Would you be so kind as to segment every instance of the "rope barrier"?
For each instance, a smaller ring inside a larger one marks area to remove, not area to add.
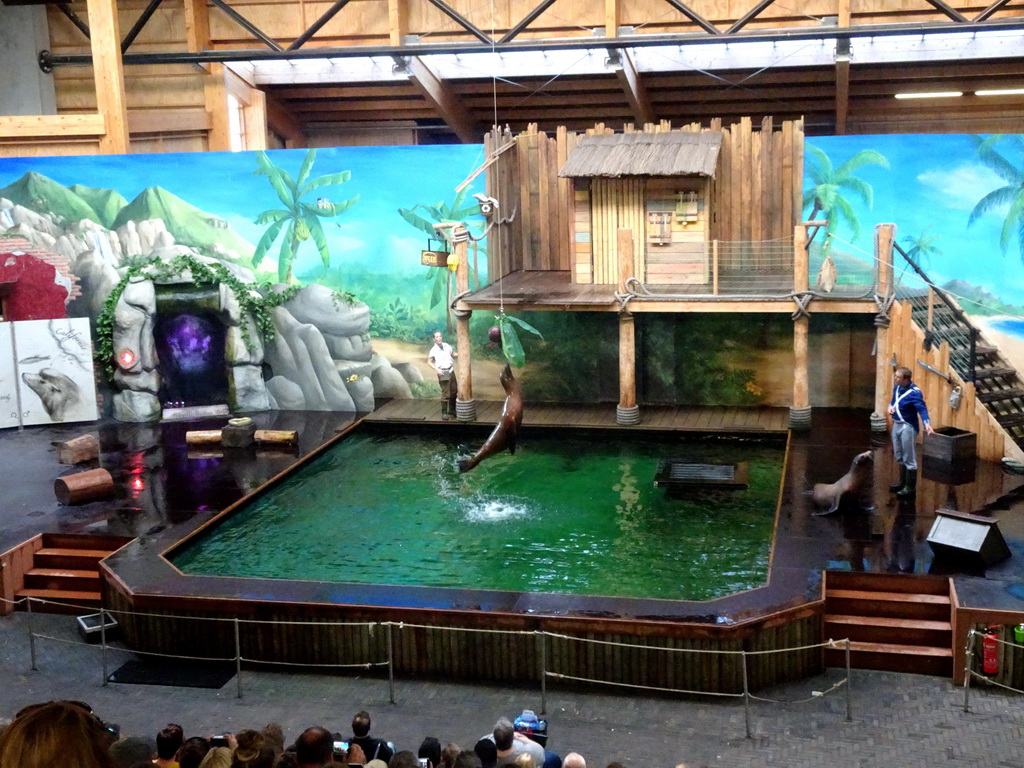
[[[685,689],[680,689],[600,680],[550,672],[544,672],[546,676],[561,679],[594,684],[608,685],[654,691],[676,693],[686,693],[712,696],[737,698],[746,695],[741,693],[714,692]]]

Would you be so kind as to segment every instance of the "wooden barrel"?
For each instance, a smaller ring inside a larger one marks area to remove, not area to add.
[[[98,499],[106,498],[113,495],[114,487],[113,478],[106,469],[99,468],[57,478],[54,483],[54,490],[57,500],[63,505],[75,505]]]

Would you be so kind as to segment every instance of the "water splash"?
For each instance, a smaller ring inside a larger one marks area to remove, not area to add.
[[[532,512],[527,505],[513,499],[493,498],[469,499],[465,511],[465,519],[470,522],[497,522],[512,519],[520,519],[530,517]]]

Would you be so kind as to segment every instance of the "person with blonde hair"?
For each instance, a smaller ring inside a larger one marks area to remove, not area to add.
[[[51,768],[58,765],[64,768],[115,768],[108,750],[111,743],[110,731],[88,706],[79,702],[63,701],[52,701],[47,703],[32,705],[21,710],[0,736],[0,768]]]

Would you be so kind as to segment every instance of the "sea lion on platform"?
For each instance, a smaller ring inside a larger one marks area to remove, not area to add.
[[[460,472],[466,472],[472,469],[483,460],[502,451],[506,448],[514,455],[523,413],[523,403],[520,385],[513,375],[510,365],[506,363],[499,377],[501,383],[506,393],[506,397],[499,421],[481,448],[470,459],[460,459],[458,463]]]
[[[828,484],[819,483],[814,486],[812,493],[814,503],[821,507],[828,507],[823,511],[814,512],[815,515],[828,515],[838,510],[845,497],[849,499],[856,499],[871,482],[873,465],[873,456],[871,451],[866,451],[855,456],[848,472],[836,482]]]

